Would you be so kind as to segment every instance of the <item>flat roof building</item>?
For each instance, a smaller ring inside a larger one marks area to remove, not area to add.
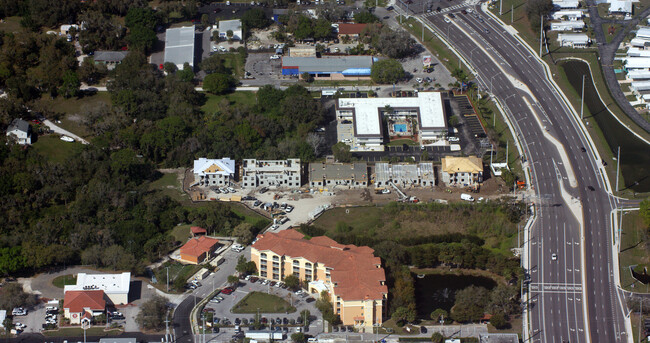
[[[338,80],[343,80],[347,79],[352,80],[369,79],[372,65],[376,59],[371,56],[347,56],[343,57],[327,57],[323,58],[309,57],[282,57],[282,75],[287,76],[299,76],[306,72],[316,78]]]
[[[245,188],[268,187],[291,188],[299,188],[301,185],[301,168],[300,159],[274,160],[267,160],[245,159],[242,165],[242,177],[241,185]]]
[[[175,64],[178,69],[182,70],[186,62],[192,67],[194,66],[195,42],[195,25],[190,26],[177,28],[171,28],[166,30],[165,41],[164,61],[165,63],[169,62]]]
[[[628,57],[624,59],[624,68],[627,70],[649,70],[650,68],[650,57]]]
[[[556,9],[577,9],[579,6],[579,0],[552,0],[553,4]]]
[[[611,0],[607,2],[611,3],[610,4],[609,10],[608,10],[610,14],[616,13],[621,14],[632,14],[633,10],[633,8],[632,1],[626,0],[628,1]]]
[[[409,187],[417,186],[432,187],[435,185],[435,175],[433,165],[431,162],[423,162],[415,164],[392,164],[382,162],[375,164],[375,172],[374,183],[376,187],[386,187],[392,182],[398,186]]]
[[[315,58],[316,56],[316,50],[315,46],[307,46],[305,47],[290,47],[289,50],[289,57],[308,57]]]
[[[232,20],[227,20],[219,21],[218,25],[219,35],[220,38],[225,39],[242,40],[243,34],[242,27],[242,23],[240,19],[236,19]],[[227,36],[228,31],[232,31],[233,34],[231,38]]]
[[[586,26],[583,20],[569,20],[567,21],[551,22],[550,25],[550,30],[555,31],[578,31],[576,32],[582,31],[585,27]]]
[[[351,150],[383,150],[385,132],[382,118],[387,117],[397,125],[410,125],[401,121],[414,119],[417,123],[417,131],[411,129],[412,135],[416,135],[423,145],[443,138],[447,133],[446,111],[441,92],[419,92],[417,97],[385,98],[339,98],[336,105],[337,118],[343,120],[351,120],[353,123],[355,142],[353,142]],[[390,126],[388,131],[394,131]]]
[[[584,11],[583,10],[575,9],[572,9],[568,10],[561,10],[555,11],[551,14],[551,18],[554,20],[563,20],[565,19],[570,21],[582,19],[585,15]]]
[[[368,168],[366,162],[360,163],[333,164],[319,163],[309,163],[309,183],[310,187],[322,187],[347,186],[352,188],[365,187],[368,185]]]
[[[650,71],[646,70],[632,70],[627,73],[627,78],[632,80],[635,81],[645,81],[650,80]]]
[[[561,46],[564,46],[574,48],[584,48],[588,47],[589,43],[591,42],[589,38],[586,34],[576,33],[575,34],[559,33],[557,40]]]
[[[128,303],[128,295],[130,288],[131,272],[126,272],[119,274],[94,274],[78,273],[76,283],[75,285],[68,285],[64,286],[64,292],[73,291],[102,290],[114,305],[122,305]]]
[[[194,173],[194,182],[204,186],[229,186],[233,179],[235,172],[235,161],[229,158],[215,159],[200,158],[194,161],[193,171]]]
[[[381,325],[386,314],[386,302],[388,295],[385,273],[379,257],[374,256],[374,250],[366,246],[343,245],[325,236],[313,237],[309,240],[296,230],[290,229],[275,233],[269,232],[258,236],[257,241],[251,246],[251,259],[256,265],[261,278],[280,281],[291,274],[308,283],[309,292],[317,297],[323,290],[329,294],[335,314],[339,314],[343,325],[353,325],[358,328],[371,328],[375,325]]]

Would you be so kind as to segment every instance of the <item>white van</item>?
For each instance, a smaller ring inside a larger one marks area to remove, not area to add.
[[[464,193],[462,194],[461,195],[461,199],[466,201],[473,202],[474,200],[474,199],[471,195]]]

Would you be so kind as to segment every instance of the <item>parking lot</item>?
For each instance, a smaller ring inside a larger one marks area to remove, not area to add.
[[[250,52],[246,60],[245,70],[251,73],[251,76],[255,79],[248,79],[241,81],[247,85],[261,85],[272,84],[278,86],[280,85],[280,80],[279,75],[281,72],[281,59],[270,60],[270,57],[275,54],[272,52]]]
[[[234,326],[237,322],[244,331],[248,331],[250,323],[255,321],[256,313],[242,314],[232,313],[231,309],[250,292],[260,292],[275,295],[285,300],[296,308],[296,312],[290,313],[259,313],[262,318],[262,322],[266,322],[270,325],[279,327],[280,330],[285,330],[289,335],[295,332],[295,328],[301,326],[301,322],[300,313],[304,310],[308,310],[311,315],[310,326],[305,328],[305,332],[315,335],[321,332],[323,324],[322,319],[318,317],[320,313],[315,306],[315,298],[303,293],[303,295],[298,295],[288,289],[284,289],[276,286],[262,285],[262,278],[255,282],[241,280],[239,285],[232,294],[228,294],[220,293],[218,296],[224,299],[218,303],[214,302],[208,302],[204,311],[209,311],[213,313],[214,320],[226,326]],[[283,324],[271,324],[272,320],[276,322],[279,318]]]

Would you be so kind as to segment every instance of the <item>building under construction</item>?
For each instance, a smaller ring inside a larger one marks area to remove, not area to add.
[[[423,163],[411,164],[396,164],[392,165],[388,163],[376,163],[375,168],[375,173],[374,182],[376,187],[383,187],[388,186],[392,182],[396,185],[404,187],[412,187],[416,186],[427,187],[433,187],[435,184],[435,175],[433,165],[431,162],[421,162]]]

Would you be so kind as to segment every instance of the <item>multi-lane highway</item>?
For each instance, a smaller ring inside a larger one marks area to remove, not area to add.
[[[531,51],[495,20],[482,10],[480,5],[465,3],[459,7],[457,3],[448,10],[429,13],[414,13],[452,46],[474,70],[481,89],[497,97],[517,136],[518,145],[527,159],[525,166],[530,172],[530,189],[535,195],[529,199],[535,206],[537,217],[528,232],[526,266],[530,275],[528,311],[530,340],[537,342],[628,342],[625,323],[623,299],[616,286],[612,250],[612,226],[609,215],[617,203],[610,191],[598,154],[594,149],[567,101],[549,79],[544,66]],[[410,4],[409,14],[413,15],[412,9],[426,8],[421,3]],[[472,8],[471,13],[461,14],[461,8]],[[451,12],[455,17],[449,21],[444,19]]]

